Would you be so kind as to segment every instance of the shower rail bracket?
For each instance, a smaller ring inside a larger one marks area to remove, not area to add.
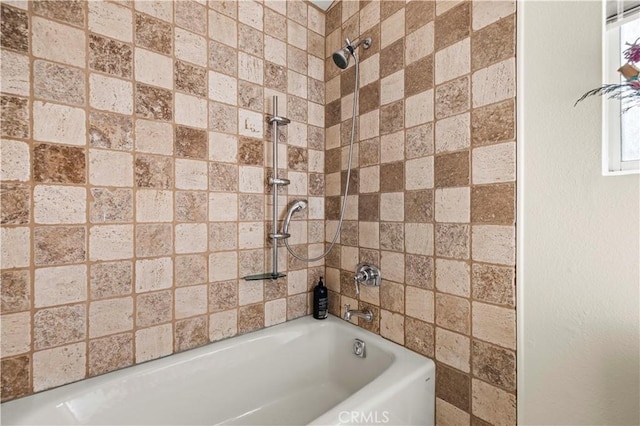
[[[269,182],[270,185],[288,185],[290,184],[290,180],[289,179],[281,178],[275,178],[271,177],[268,182]]]
[[[267,119],[268,124],[273,124],[274,122],[278,124],[279,125],[286,125],[290,123],[291,122],[290,119],[276,115],[271,117]]]
[[[279,239],[286,239],[290,238],[291,235],[288,233],[270,233],[268,234],[269,238],[278,240]]]

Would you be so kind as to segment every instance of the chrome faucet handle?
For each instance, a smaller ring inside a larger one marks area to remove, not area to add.
[[[351,316],[350,308],[350,304],[346,304],[344,305],[345,309],[344,319],[348,321],[350,320]]]
[[[355,292],[356,296],[359,295],[360,291],[359,290],[359,284],[360,280],[358,276],[357,275],[354,277],[355,285]]]

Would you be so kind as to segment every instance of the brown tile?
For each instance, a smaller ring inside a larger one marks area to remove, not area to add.
[[[174,71],[175,89],[183,91],[197,96],[206,97],[207,95],[207,73],[205,68],[193,65],[176,59],[175,64]]]
[[[492,423],[488,422],[485,421],[475,416],[471,416],[471,426],[493,426]]]
[[[125,189],[91,188],[91,199],[89,200],[90,216],[90,223],[121,222],[133,222],[133,193],[132,189]]]
[[[340,233],[340,243],[343,245],[354,246],[358,246],[358,236],[359,238],[358,229],[358,221],[344,221]]]
[[[341,73],[341,69],[336,66],[331,56],[325,59],[324,72],[324,77],[325,81],[328,81],[340,75]]]
[[[359,192],[359,171],[360,170],[356,169],[351,170],[349,184],[348,195],[357,195]],[[347,179],[347,171],[341,171],[341,194],[345,194],[345,190]]]
[[[36,312],[33,317],[34,327],[33,331],[34,335],[33,339],[34,349],[39,350],[53,347],[85,339],[87,326],[86,319],[86,310],[84,305],[75,305],[73,306],[67,306],[43,309]]]
[[[308,73],[308,56],[306,51],[297,48],[289,44],[287,47],[287,67],[292,70],[302,74],[307,75]]]
[[[0,184],[0,223],[4,225],[7,224],[25,224],[29,223],[30,211],[30,186],[27,184],[6,182]]]
[[[207,2],[210,8],[227,16],[236,19],[237,17],[237,1],[233,0],[218,0],[214,1]]]
[[[86,2],[79,0],[51,1],[50,0],[35,0],[33,3],[33,13],[39,15],[49,18],[66,22],[78,26],[82,27],[84,24],[85,6]]]
[[[238,194],[239,212],[239,219],[242,221],[260,221],[265,219],[265,215],[264,211],[265,205],[263,195],[245,194]]]
[[[369,48],[360,50],[359,55],[360,60],[363,61],[376,54],[380,52],[380,25],[376,24],[371,28],[365,31],[360,37],[361,40],[367,38],[373,39]]]
[[[384,285],[381,285],[380,290],[380,308],[403,314],[405,301],[404,296],[404,286],[401,284],[391,282],[385,280]]]
[[[308,154],[307,149],[299,147],[292,146],[288,146],[287,148],[288,166],[290,170],[304,171],[308,171]],[[262,142],[258,141],[260,148],[260,152],[262,152]],[[261,156],[260,160],[262,160],[259,165],[262,165],[262,161],[264,161]]]
[[[47,265],[64,264],[84,262],[86,259],[86,231],[84,227],[77,226],[75,227],[36,227],[34,230],[34,259],[35,265]]]
[[[404,225],[401,223],[394,223],[382,222],[380,225],[380,248],[383,250],[398,251],[400,252],[404,251]]]
[[[435,97],[435,114],[437,119],[445,118],[468,110],[470,105],[470,90],[469,77],[467,76],[442,84],[436,88]]]
[[[340,215],[341,197],[339,196],[330,196],[325,198],[325,220],[338,220]]]
[[[195,1],[180,1],[174,3],[175,7],[175,21],[176,25],[197,33],[205,35],[207,30],[207,7]]]
[[[136,248],[136,257],[149,257],[171,255],[173,250],[173,230],[171,224],[137,224],[135,228]]]
[[[248,109],[259,112],[263,112],[264,108],[264,92],[263,87],[240,79],[238,82],[238,103],[239,107]]]
[[[0,98],[0,127],[1,135],[6,137],[29,138],[29,104],[28,99],[14,96],[2,95]],[[5,9],[3,5],[3,10]]]
[[[336,148],[334,149],[330,149],[325,152],[325,173],[330,174],[328,173],[333,173],[341,171],[341,152],[342,152],[341,148]]]
[[[472,295],[474,299],[496,304],[515,306],[515,272],[513,268],[481,264],[474,264],[472,267]]]
[[[322,35],[318,34],[311,30],[307,30],[307,47],[308,53],[321,59],[324,59],[325,51],[324,52],[325,47],[324,38]]]
[[[391,104],[380,107],[380,120],[379,118],[380,135],[389,134],[404,128],[404,102],[401,100]]]
[[[177,287],[194,285],[208,282],[207,265],[208,260],[206,255],[182,255],[180,256],[176,256],[174,266],[175,274],[174,282]]]
[[[471,2],[464,2],[460,5],[455,7],[441,15],[435,17],[435,51],[440,50],[463,39],[468,36],[470,32],[471,16]]]
[[[34,95],[38,98],[84,106],[85,100],[85,75],[82,70],[40,60],[34,61],[34,75],[33,77]]]
[[[245,333],[264,327],[264,303],[258,303],[251,305],[243,306],[238,309],[238,333]]]
[[[340,123],[341,121],[341,100],[339,99],[330,103],[325,106],[325,124],[328,128]]]
[[[97,339],[89,340],[88,362],[89,376],[94,376],[102,374],[129,366],[134,363],[133,348],[133,334],[127,333]]]
[[[335,30],[341,27],[342,21],[342,4],[337,2],[326,12],[325,29],[325,34],[329,34]]]
[[[216,312],[236,308],[238,305],[238,285],[237,281],[227,281],[223,282],[210,283],[209,287],[209,310],[212,312]]]
[[[308,185],[309,195],[314,196],[324,196],[325,192],[325,185],[324,174],[318,173],[309,173],[308,178]]]
[[[379,137],[366,140],[359,143],[359,156],[358,163],[360,167],[375,165],[379,163],[379,159],[380,141]]]
[[[171,321],[173,314],[173,298],[171,289],[159,292],[140,294],[136,296],[136,327],[147,327]]]
[[[306,26],[307,24],[307,19],[308,15],[307,10],[307,5],[303,2],[290,2],[287,6],[287,16],[294,21]]]
[[[57,145],[43,144],[35,145],[34,152],[33,169],[33,177],[35,182],[46,183],[61,183],[82,184],[86,182],[86,158],[84,149],[80,148]]]
[[[176,191],[176,220],[179,222],[202,222],[207,220],[207,207],[208,199],[206,193],[187,191]]]
[[[173,188],[173,162],[171,158],[157,155],[146,155],[138,154],[135,160],[135,173],[136,187],[141,188]]]
[[[434,64],[433,55],[429,55],[412,63],[405,68],[404,75],[404,82],[405,86],[404,93],[406,97],[408,97],[427,90],[433,87],[434,81]]]
[[[405,346],[409,349],[419,353],[427,357],[433,358],[435,353],[434,349],[435,343],[434,330],[433,325],[427,323],[410,317],[405,317]]]
[[[495,23],[471,34],[471,66],[473,71],[486,67],[490,65],[515,56],[515,48],[516,44],[515,33],[515,13]]]
[[[341,263],[340,245],[337,245],[337,247],[329,252],[329,253],[325,258],[325,265],[328,267],[336,268],[340,268]]]
[[[274,89],[281,92],[287,92],[287,72],[285,67],[277,65],[271,62],[265,61],[264,68],[264,75],[265,87],[269,88]]]
[[[171,121],[173,117],[173,95],[171,91],[138,83],[136,83],[136,116],[163,121]]]
[[[437,223],[435,227],[435,250],[436,256],[447,257],[459,259],[468,259],[470,254],[470,229],[469,225],[453,224],[447,224]]]
[[[438,363],[436,370],[436,396],[441,399],[453,405],[466,412],[470,412],[471,408],[470,400],[471,400],[470,392],[471,384],[469,375],[461,372],[457,370]]]
[[[380,221],[380,202],[378,194],[360,194],[358,198],[358,219],[361,221]]]
[[[342,313],[341,312],[340,298],[340,294],[337,293],[330,290],[328,293],[328,297],[329,313],[336,316],[341,317]],[[374,317],[374,320],[377,325],[378,332],[379,334],[379,319],[379,315],[375,317],[378,319],[377,321]]]
[[[406,4],[405,23],[406,34],[408,34],[423,26],[434,19],[435,5],[435,1],[413,1]]]
[[[341,139],[341,146],[349,146],[351,141],[352,129],[352,125],[353,121],[350,117],[348,120],[342,121],[340,125]],[[354,144],[359,140],[359,120],[356,118],[356,122],[354,134]]]
[[[263,49],[264,44],[262,32],[249,26],[239,23],[238,26],[238,46],[239,50],[243,51],[255,56],[262,57],[264,56]]]
[[[473,109],[471,113],[471,131],[472,145],[479,146],[491,144],[503,141],[515,140],[515,99],[509,99],[505,101],[480,108]]]
[[[176,321],[175,330],[175,336],[174,340],[175,344],[175,349],[177,352],[186,350],[200,346],[209,343],[207,327],[207,317],[196,317],[193,318]]]
[[[360,301],[358,309],[362,310],[369,309],[373,314],[373,322],[366,322],[359,319],[359,325],[366,330],[376,334],[380,334],[380,307],[367,303]],[[338,312],[336,315],[340,317],[342,313]],[[338,299],[338,304],[337,308],[340,308]]]
[[[348,20],[342,24],[341,29],[342,35],[341,39],[343,40],[347,38],[354,39],[360,34],[359,25],[359,14],[357,13],[348,18]]]
[[[340,270],[340,293],[345,296],[356,299],[354,280],[352,271]]]
[[[176,156],[205,160],[208,158],[207,150],[208,148],[208,135],[206,130],[196,129],[178,125],[176,126],[174,144],[174,152]]]
[[[358,103],[359,107],[359,113],[361,115],[374,110],[378,108],[380,103],[380,80],[376,80],[375,82],[361,88],[359,92],[359,99]]]
[[[133,147],[133,122],[132,117],[116,114],[91,111],[89,115],[89,143],[91,147],[118,150],[131,151]]]
[[[238,164],[243,165],[249,165],[264,166],[264,143],[260,140],[247,137],[240,137],[238,143]],[[292,150],[290,146],[288,150]]]
[[[306,123],[308,116],[308,104],[306,99],[299,98],[291,95],[289,95],[287,101],[288,99],[288,116],[291,120]]]
[[[325,87],[324,82],[310,78],[308,78],[307,90],[308,94],[308,98],[310,101],[324,105],[325,101]]]
[[[0,6],[1,26],[1,31],[0,44],[2,48],[10,49],[20,52],[28,53],[29,47],[29,36],[28,17],[26,12],[12,8],[3,4]]]
[[[448,187],[455,187],[469,185],[469,151],[466,150],[449,154],[440,155],[436,155],[434,165],[435,185],[437,188]]]
[[[94,263],[90,265],[90,294],[92,299],[101,299],[113,297],[129,295],[132,291],[133,274],[132,269],[133,269],[131,261],[120,261],[122,262]]]
[[[299,260],[295,258],[289,254],[287,257],[288,267],[289,265],[289,270],[299,270],[307,268],[307,263]],[[308,246],[305,244],[300,244],[302,245],[293,246],[294,251],[298,253],[302,257],[308,257]]]
[[[299,318],[307,314],[307,308],[308,296],[305,292],[297,295],[291,296],[287,298],[287,320]]]
[[[89,68],[93,70],[104,72],[113,75],[126,78],[131,78],[132,74],[133,54],[131,46],[117,41],[108,39],[94,34],[89,34]]]
[[[171,24],[165,22],[140,13],[136,13],[135,32],[135,43],[139,46],[147,48],[163,54],[170,55],[173,50],[173,33]]]
[[[436,296],[435,321],[437,325],[466,335],[470,334],[471,324],[471,307],[468,300],[460,297],[438,293]]]
[[[407,159],[422,157],[433,154],[434,150],[434,138],[433,123],[432,122],[421,125],[412,128],[406,129],[405,144],[405,155]]]
[[[433,221],[433,190],[422,190],[420,191],[408,191],[404,193],[404,202],[405,222],[414,223],[424,223]]]
[[[417,255],[405,254],[405,284],[427,289],[434,289],[434,265],[432,257]]]
[[[12,313],[29,310],[31,305],[30,275],[28,270],[6,270],[1,272],[1,310],[2,314]]]
[[[265,285],[264,292],[265,301],[269,301],[286,297],[287,293],[287,278],[283,277],[276,280],[269,281],[269,285]]]
[[[471,222],[476,223],[506,225],[513,225],[515,221],[515,183],[505,183],[501,184],[496,184],[476,186],[471,189]]]
[[[473,375],[490,383],[510,391],[516,391],[516,352],[473,339],[472,344],[472,369]]]
[[[394,163],[382,164],[380,167],[380,192],[396,192],[403,191],[404,187],[404,166],[403,162],[398,162]]]
[[[404,6],[404,2],[395,0],[382,0],[380,6],[380,19],[381,21],[389,17],[399,10]]]
[[[238,127],[238,116],[236,107],[214,102],[209,102],[209,130],[236,134]]]
[[[18,357],[3,359],[1,363],[1,398],[3,402],[26,395],[31,393],[31,378],[30,357],[27,355],[18,356]]]
[[[404,68],[404,55],[405,47],[404,49],[405,39],[401,37],[401,39],[382,49],[380,53],[380,77],[381,79],[390,75]]]
[[[238,166],[220,163],[210,163],[209,168],[209,188],[211,191],[232,192],[238,192]]]
[[[266,7],[264,10],[264,32],[268,35],[286,42],[287,36],[287,24],[286,17]]]
[[[215,71],[232,76],[237,76],[237,52],[234,48],[214,41],[209,41],[209,67],[214,71]]]

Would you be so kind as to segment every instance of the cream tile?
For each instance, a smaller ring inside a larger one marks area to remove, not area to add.
[[[379,110],[375,110],[359,116],[360,120],[360,140],[364,140],[369,139],[375,137],[379,135]]]
[[[229,76],[212,71],[209,71],[209,98],[216,101],[232,105],[237,105],[238,94],[237,79]]]
[[[4,181],[15,180],[25,182],[29,180],[31,175],[30,158],[30,153],[29,144],[17,141],[2,139],[0,142],[0,180]]]
[[[461,150],[470,147],[470,115],[467,111],[466,113],[455,115],[447,118],[441,119],[436,122],[435,135],[435,149],[437,153]]]
[[[136,151],[168,155],[172,155],[174,144],[173,126],[169,123],[154,121],[137,119],[135,125],[135,147]]]
[[[359,187],[360,193],[366,193],[379,192],[380,188],[380,166],[373,166],[371,167],[361,168],[359,178]]]
[[[264,54],[265,60],[274,63],[278,65],[285,66],[287,65],[287,44],[275,38],[269,36],[265,34],[264,39]]]
[[[459,4],[465,0],[436,0],[436,15],[439,15],[438,16],[443,14],[454,7]]]
[[[264,283],[261,281],[248,281],[242,280],[239,281],[238,294],[238,301],[240,306],[242,306],[260,302],[262,302],[264,298]]]
[[[132,42],[133,29],[132,20],[132,11],[125,7],[116,4],[104,2],[89,2],[89,18],[88,25],[90,31],[96,33],[127,42]]]
[[[217,193],[209,192],[209,221],[236,221],[238,217],[237,211],[238,209],[238,205],[237,194],[221,193]]]
[[[82,187],[76,187],[55,185],[37,185],[34,189],[34,223],[45,224],[76,223],[82,223],[86,222],[86,189]]]
[[[437,222],[462,223],[466,223],[470,222],[470,187],[458,187],[456,188],[450,188],[436,189],[435,194],[435,217]]]
[[[208,298],[208,292],[207,285],[199,285],[179,288],[175,290],[175,315],[176,319],[180,319],[208,313],[207,312]]]
[[[474,184],[479,184],[505,182],[510,182],[515,181],[516,165],[516,146],[515,142],[510,142],[472,149],[472,180]]]
[[[405,189],[410,190],[433,188],[434,184],[434,161],[433,156],[429,156],[410,160],[407,160],[405,164]]]
[[[239,21],[255,28],[259,30],[263,30],[263,6],[257,2],[250,0],[238,2],[238,15]]]
[[[288,38],[287,36],[288,43],[303,50],[307,50],[307,32],[306,28],[289,19],[287,21]]]
[[[439,84],[453,79],[469,73],[470,71],[470,38],[468,37],[446,48],[436,52],[435,59],[435,84]]]
[[[203,223],[196,224],[179,224],[175,225],[175,252],[180,254],[187,253],[198,253],[207,251],[207,225]]]
[[[104,260],[127,259],[133,257],[133,225],[102,225],[100,226],[93,226],[90,228],[89,243],[89,257],[91,261]]]
[[[372,27],[380,22],[380,2],[376,1],[371,2],[360,10],[359,20],[360,22],[360,33],[362,34]]]
[[[380,85],[380,104],[384,105],[395,101],[404,98],[404,69],[382,79]]]
[[[207,100],[193,96],[180,93],[175,93],[175,119],[176,123],[199,128],[208,128],[207,113]]]
[[[506,60],[479,70],[472,74],[472,86],[473,108],[486,105],[510,98],[515,97],[515,58],[511,58]]]
[[[25,96],[29,96],[31,84],[29,78],[29,57],[25,55],[21,55],[7,50],[0,51],[0,72],[2,76],[2,92]]]
[[[282,298],[266,302],[265,305],[265,327],[267,327],[285,322],[286,320],[286,314],[287,306],[286,299]]]
[[[89,181],[91,185],[101,186],[133,187],[133,157],[130,153],[92,149],[89,152]]]
[[[406,315],[419,319],[426,322],[433,323],[434,321],[434,292],[432,291],[410,286],[406,286],[405,293],[405,305],[406,303],[405,311]]]
[[[403,7],[391,16],[383,21],[381,24],[381,49],[391,44],[405,35],[405,8]]]
[[[432,53],[434,49],[434,22],[430,22],[407,36],[405,42],[405,63],[408,65]]]
[[[209,9],[209,37],[212,39],[228,45],[232,47],[237,47],[237,24],[235,20]]]
[[[405,160],[404,159],[405,147],[404,143],[405,139],[404,131],[400,131],[391,134],[380,136],[380,162],[385,163]]]
[[[308,55],[308,76],[316,80],[324,82],[324,65],[325,67],[324,61],[312,55]]]
[[[379,248],[380,235],[379,234],[379,222],[363,222],[358,222],[359,229],[358,233],[359,239],[359,247],[371,248],[375,249]]]
[[[173,331],[172,324],[166,324],[139,330],[135,332],[135,343],[136,353],[135,358],[138,363],[158,358],[169,355],[173,352]]]
[[[264,169],[260,167],[239,166],[239,175],[240,179],[239,186],[240,192],[245,193],[262,193],[264,189]],[[289,177],[293,183],[289,188],[289,194],[294,195],[296,194],[294,183],[292,178],[294,174],[291,172]],[[306,180],[304,183],[305,193],[306,195]]]
[[[136,193],[136,220],[139,222],[171,222],[173,219],[173,191],[161,190],[138,190]]]
[[[405,251],[408,253],[426,255],[433,255],[434,249],[434,240],[433,225],[424,223],[405,223]]]
[[[325,35],[325,17],[324,13],[318,10],[313,7],[308,7],[308,20],[307,22],[308,28],[312,30],[321,35]]]
[[[32,54],[35,56],[79,67],[85,67],[85,60],[86,56],[85,41],[86,39],[85,32],[79,29],[57,23],[51,20],[33,16],[31,20],[31,42]],[[129,32],[131,31],[131,27],[129,27]]]
[[[289,93],[302,98],[307,99],[307,76],[297,73],[293,71],[289,70],[288,73],[288,93]]]
[[[4,269],[29,266],[30,262],[30,249],[31,245],[30,238],[30,229],[26,227],[18,227],[14,228],[1,228],[0,231],[2,245],[0,245],[0,263]]]
[[[236,252],[219,252],[209,254],[209,279],[211,282],[228,280],[238,278],[238,260]]]
[[[516,407],[516,396],[477,379],[472,379],[472,412],[478,417],[492,424],[517,424]]]
[[[436,326],[436,341],[435,345],[436,353],[436,359],[461,371],[468,373],[470,372],[470,341],[469,337],[440,328]]]
[[[70,266],[65,266],[45,268],[39,268],[35,270],[34,290],[34,306],[37,308],[60,305],[70,303],[87,301],[87,270],[86,265],[72,265]]]
[[[404,221],[404,193],[400,192],[394,193],[384,193],[380,194],[380,203],[381,207],[380,212],[380,219],[383,221]]]
[[[34,139],[44,141],[74,145],[84,146],[86,142],[86,119],[84,109],[71,107],[47,102],[33,101]]]
[[[29,352],[31,348],[31,316],[30,312],[15,313],[17,314],[2,315],[2,320],[0,324],[1,330],[1,339],[0,344],[2,357],[7,357],[24,353]]]
[[[94,338],[131,330],[133,329],[133,297],[127,297],[121,298],[98,301],[91,302],[89,308],[89,337]]]
[[[174,29],[175,33],[174,48],[176,58],[205,67],[207,66],[207,42],[206,38],[185,30],[176,27]]]
[[[111,111],[117,113],[131,115],[133,112],[133,88],[132,83],[127,81],[91,73],[89,79],[89,96],[90,106],[95,109]]]
[[[136,293],[140,293],[168,288],[172,287],[173,279],[173,264],[172,259],[168,257],[162,258],[137,260],[135,266],[135,285]]]
[[[344,270],[354,270],[358,263],[359,257],[358,248],[350,246],[340,246],[341,254],[340,258],[341,262],[341,268]]]
[[[481,1],[472,3],[472,29],[476,31],[488,25],[516,12],[516,1],[495,0],[493,1]]]
[[[255,112],[243,109],[239,109],[238,113],[239,119],[239,134],[259,139],[263,139],[263,124],[264,122],[262,114]]]
[[[211,314],[209,321],[209,338],[212,342],[237,335],[237,310],[230,310]]]
[[[400,283],[404,282],[404,254],[386,251],[381,251],[380,269],[384,272],[384,279]]]
[[[155,17],[162,20],[169,22],[173,22],[173,6],[171,2],[167,2],[163,0],[144,0],[142,1],[135,1],[134,4],[136,10],[140,11]]]
[[[183,159],[175,159],[176,188],[180,189],[197,190],[207,190],[208,186],[208,165],[206,161],[191,160]]]
[[[218,162],[237,163],[238,141],[236,135],[231,135],[214,132],[209,132],[209,160]]]
[[[84,378],[86,373],[86,343],[76,343],[69,345],[37,352],[33,353],[33,390],[37,392],[79,380]]]
[[[513,226],[479,225],[472,226],[472,259],[478,261],[506,265],[515,265],[515,230]]]
[[[450,294],[466,297],[470,297],[470,266],[467,262],[444,259],[436,259],[436,287],[438,291]]]
[[[404,345],[404,315],[393,313],[389,311],[381,309],[380,312],[380,335],[399,344]]]
[[[263,86],[264,74],[263,70],[264,68],[264,61],[256,57],[247,54],[243,52],[239,52],[238,57],[238,75],[240,79],[246,80]]]
[[[436,424],[441,425],[469,425],[471,421],[470,414],[439,398],[436,398]]]
[[[405,127],[411,127],[434,120],[433,89],[425,91],[405,99]]]
[[[516,341],[516,325],[515,310],[477,302],[472,302],[472,317],[473,337],[511,349],[515,349]]]
[[[359,77],[360,83],[360,87],[364,87],[369,84],[374,82],[380,78],[379,69],[380,71],[380,53],[375,54],[360,63],[360,73]]]
[[[134,58],[135,79],[137,81],[165,88],[171,90],[173,86],[174,77],[173,72],[173,60],[169,57],[144,49],[136,48]]]

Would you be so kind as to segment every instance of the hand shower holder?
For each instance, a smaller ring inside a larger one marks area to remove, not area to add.
[[[285,186],[290,184],[290,180],[289,179],[281,178],[277,178],[271,177],[268,182],[269,182],[270,185],[285,185]]]

